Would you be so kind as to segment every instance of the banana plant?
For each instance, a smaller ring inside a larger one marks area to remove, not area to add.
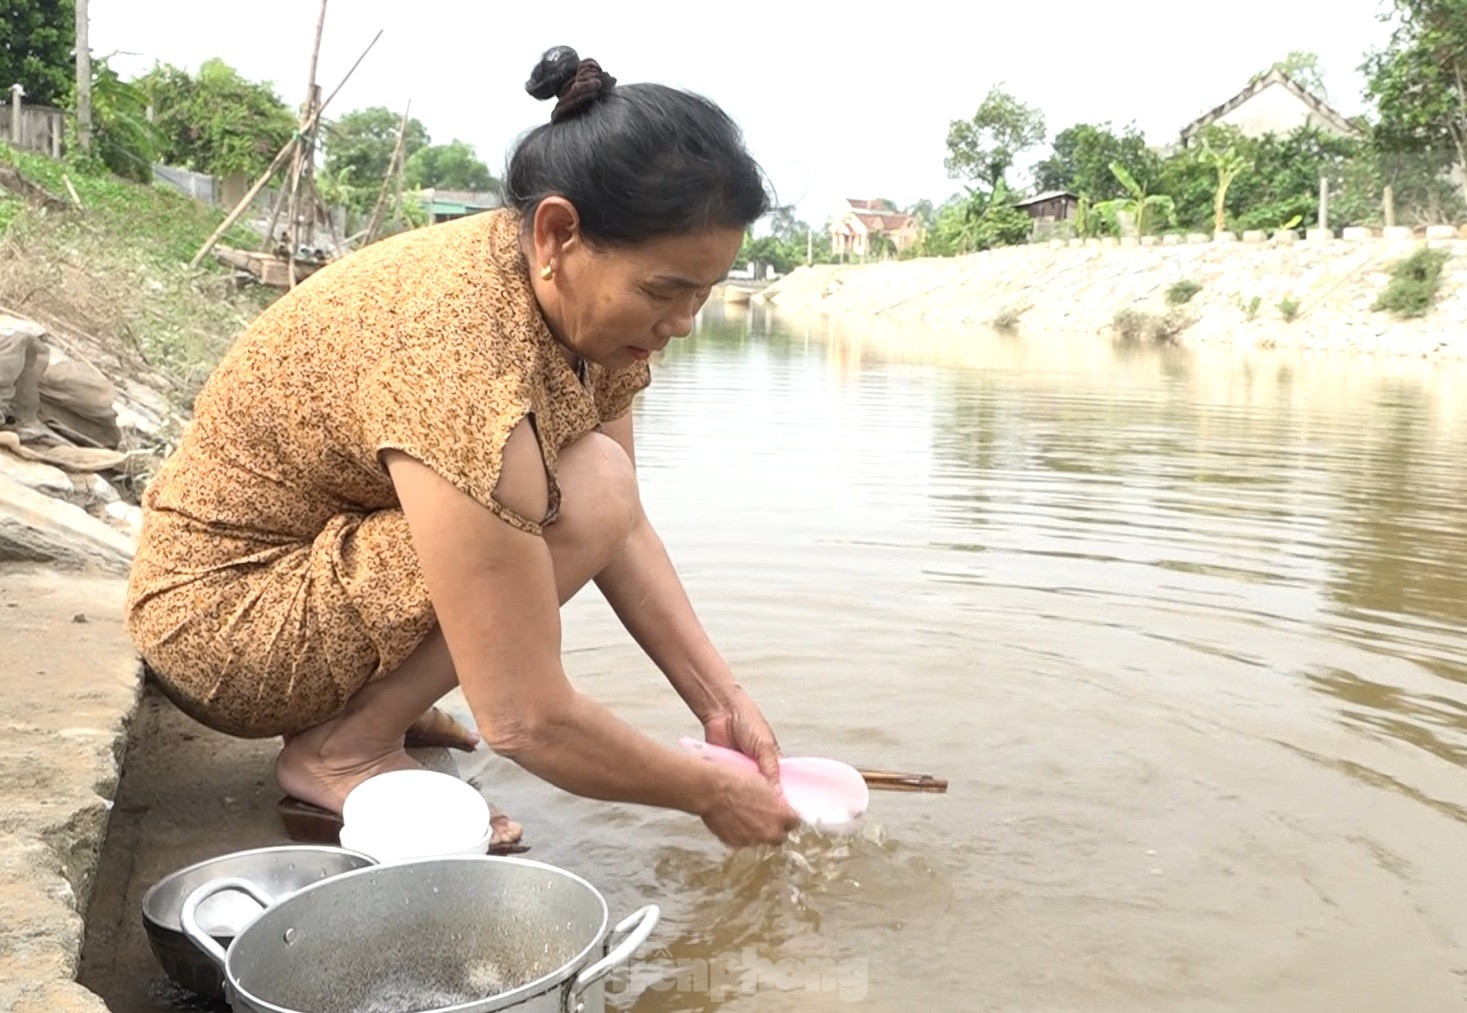
[[[1236,147],[1231,144],[1227,149],[1220,151],[1212,147],[1207,138],[1203,136],[1200,156],[1202,162],[1215,170],[1218,176],[1218,183],[1215,199],[1215,232],[1222,232],[1226,230],[1226,196],[1229,187],[1238,176],[1252,167],[1252,162],[1237,152]]]
[[[996,181],[992,192],[987,194],[971,186],[964,185],[968,193],[968,199],[962,210],[960,229],[958,235],[960,252],[969,253],[981,248],[983,244],[983,235],[988,220],[997,208],[1012,198],[1012,192],[1001,178]]]
[[[1116,220],[1120,214],[1126,214],[1133,219],[1137,237],[1147,235],[1147,212],[1155,208],[1172,226],[1176,224],[1175,203],[1171,197],[1163,194],[1150,194],[1120,162],[1116,161],[1110,164],[1111,172],[1127,192],[1128,196],[1096,204],[1091,210],[1092,214],[1104,219]]]

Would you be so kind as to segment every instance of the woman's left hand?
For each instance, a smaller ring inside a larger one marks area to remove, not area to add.
[[[757,706],[741,687],[736,686],[721,707],[703,720],[706,741],[710,744],[736,750],[757,761],[761,773],[774,788],[779,789],[779,747],[773,732]]]

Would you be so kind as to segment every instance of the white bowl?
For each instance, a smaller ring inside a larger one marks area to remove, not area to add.
[[[465,844],[441,839],[433,840],[408,835],[370,834],[344,826],[340,832],[342,847],[366,856],[381,864],[457,856],[487,855],[493,833],[492,829],[474,842]]]
[[[350,793],[344,801],[341,840],[354,843],[341,845],[381,861],[411,856],[424,857],[453,854],[472,853],[481,839],[484,846],[477,853],[486,851],[492,834],[490,805],[476,789],[453,776],[429,770],[401,770],[370,777]]]

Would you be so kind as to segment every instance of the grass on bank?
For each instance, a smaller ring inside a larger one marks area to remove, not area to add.
[[[166,188],[129,182],[85,163],[58,161],[0,145],[0,161],[68,205],[66,210],[48,209],[0,186],[0,308],[35,318],[43,325],[88,336],[124,358],[130,355],[171,378],[185,404],[243,327],[278,295],[274,290],[258,286],[236,287],[228,270],[211,257],[194,270],[187,263],[223,219],[224,212]],[[252,249],[259,241],[247,230],[235,227],[223,242]],[[71,188],[83,207],[74,208]]]
[[[1403,319],[1419,318],[1426,315],[1435,304],[1440,288],[1442,270],[1450,255],[1447,251],[1421,247],[1394,267],[1391,279],[1372,308],[1376,311],[1387,311]]]

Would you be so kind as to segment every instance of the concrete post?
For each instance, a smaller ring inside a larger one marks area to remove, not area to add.
[[[92,114],[91,100],[92,74],[89,47],[89,20],[87,0],[75,0],[76,104],[77,134],[78,147],[83,156],[91,153]]]
[[[10,87],[11,97],[11,119],[10,140],[12,145],[19,147],[21,140],[21,121],[22,99],[24,92],[22,85],[15,83]]]

